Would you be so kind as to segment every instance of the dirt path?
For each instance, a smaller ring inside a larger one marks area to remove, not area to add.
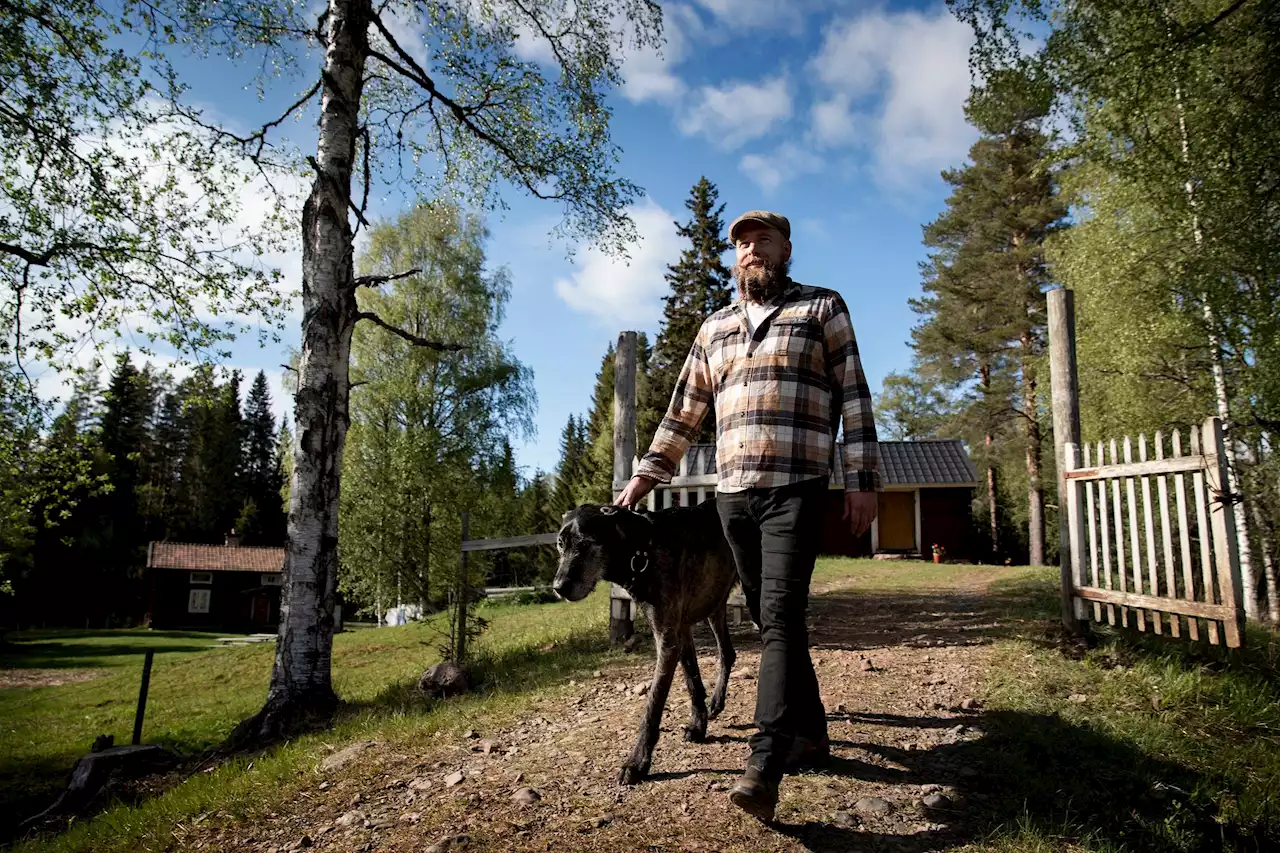
[[[834,760],[821,771],[789,777],[783,783],[776,827],[765,826],[730,806],[726,791],[745,763],[754,701],[758,643],[749,623],[734,635],[739,654],[724,714],[709,726],[707,744],[687,744],[679,737],[688,709],[680,677],[672,690],[649,782],[628,789],[615,783],[617,768],[634,739],[652,663],[650,643],[630,661],[572,685],[568,698],[537,702],[517,727],[442,735],[428,752],[409,755],[377,743],[353,746],[317,784],[263,825],[196,828],[181,844],[182,849],[384,851],[736,851],[939,850],[974,839],[966,817],[982,799],[982,778],[999,770],[975,765],[983,752],[965,746],[981,737],[979,692],[989,656],[988,641],[1003,628],[983,597],[984,576],[958,589],[883,594],[855,593],[830,586],[812,601],[812,652],[828,713]],[[715,666],[708,636],[699,658],[708,682]]]

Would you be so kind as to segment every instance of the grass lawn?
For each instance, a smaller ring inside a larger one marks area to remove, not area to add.
[[[117,744],[130,743],[144,652],[155,650],[142,742],[163,745],[185,755],[195,755],[218,744],[239,721],[259,710],[266,695],[275,644],[210,649],[218,633],[119,631],[38,631],[11,633],[0,657],[0,671],[59,668],[77,676],[93,674],[98,677],[55,686],[0,689],[0,809],[6,835],[13,824],[43,809],[58,795],[75,760],[88,751],[97,734],[113,734]],[[490,691],[519,690],[530,683],[556,679],[562,673],[593,664],[607,654],[607,587],[601,585],[586,603],[527,605],[486,604],[477,611],[491,624],[476,646],[477,663]],[[425,703],[415,695],[414,684],[425,668],[440,659],[440,617],[402,627],[361,629],[334,637],[334,682],[345,706],[337,727],[323,738],[303,738],[291,754],[299,755],[328,741],[378,727],[393,719],[422,716]]]
[[[1007,627],[994,640],[994,668],[986,675],[982,738],[973,762],[998,768],[987,800],[969,806],[984,831],[967,849],[1013,851],[1201,850],[1205,838],[1218,839],[1209,849],[1280,849],[1280,823],[1280,650],[1271,634],[1252,629],[1249,648],[1240,653],[1103,633],[1091,649],[1057,643],[1057,568],[1013,570],[914,561],[821,560],[813,581],[872,594],[927,590],[979,595],[987,582],[985,599]],[[602,584],[586,602],[533,605],[487,605],[479,611],[491,623],[475,647],[485,688],[473,696],[427,708],[412,688],[420,672],[439,657],[439,621],[349,632],[335,637],[334,679],[345,705],[333,728],[194,777],[160,797],[76,824],[58,837],[20,846],[25,852],[172,850],[172,826],[214,811],[252,822],[306,782],[317,760],[348,741],[375,738],[414,749],[440,730],[502,725],[535,698],[567,690],[566,680],[619,663],[625,656],[607,647],[607,587]],[[42,809],[57,793],[71,764],[101,732],[128,742],[144,649],[157,649],[143,740],[192,754],[217,744],[239,720],[256,711],[264,698],[274,648],[270,645],[208,650],[208,635],[137,631],[32,633],[12,634],[0,660],[0,671],[22,668],[100,671],[99,678],[49,687],[0,689],[0,810],[7,823]]]

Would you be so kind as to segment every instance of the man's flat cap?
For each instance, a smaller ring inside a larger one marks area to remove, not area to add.
[[[781,232],[785,239],[790,240],[790,223],[786,217],[774,212],[759,210],[751,210],[737,217],[730,226],[729,230],[730,242],[736,242],[737,231],[744,225],[750,223],[756,223],[766,225],[774,228]]]

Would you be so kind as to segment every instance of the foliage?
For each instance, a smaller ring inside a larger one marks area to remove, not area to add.
[[[968,101],[967,115],[983,134],[970,150],[970,163],[961,169],[944,171],[943,178],[953,189],[945,211],[924,229],[924,242],[932,250],[923,267],[925,297],[911,300],[912,308],[923,317],[912,333],[920,392],[939,383],[964,396],[952,426],[965,426],[970,444],[984,448],[976,454],[989,471],[1004,467],[1020,455],[1025,470],[1027,543],[1032,564],[1044,563],[1044,511],[1041,421],[1044,417],[1037,388],[1046,319],[1045,292],[1052,280],[1044,254],[1045,239],[1057,230],[1067,211],[1057,194],[1055,174],[1045,167],[1050,143],[1041,127],[1047,108],[1041,86],[1029,75],[1005,72],[993,75]],[[988,490],[987,517],[999,511],[994,490]],[[1001,460],[987,452],[1000,436]]]
[[[272,444],[264,457],[250,458],[240,407],[238,374],[219,384],[212,368],[199,368],[179,382],[147,365],[137,368],[128,353],[120,355],[104,390],[91,375],[79,382],[59,415],[48,422],[47,407],[25,396],[26,429],[4,430],[4,439],[17,455],[6,471],[21,472],[21,478],[0,484],[0,494],[22,534],[5,552],[18,567],[9,574],[15,598],[4,605],[3,622],[66,624],[134,624],[143,618],[147,600],[142,593],[147,543],[158,539],[220,544],[242,518],[276,519],[273,533],[261,528],[249,532],[250,543],[280,546],[283,540],[283,509],[279,491],[255,495],[250,472],[265,466],[270,483],[278,483],[280,460]],[[270,432],[270,399],[262,374],[255,380],[257,418],[265,414]],[[12,393],[25,395],[24,384],[14,380]]]
[[[874,402],[878,434],[884,439],[901,441],[942,438],[954,414],[954,405],[946,388],[937,380],[918,371],[905,372],[892,372],[885,377],[880,393],[876,395]]]
[[[1080,293],[1080,327],[1112,339],[1081,340],[1091,362],[1081,353],[1082,416],[1094,434],[1143,431],[1218,414],[1226,420],[1234,466],[1242,488],[1251,550],[1244,553],[1246,590],[1254,588],[1259,563],[1270,570],[1276,560],[1275,520],[1280,517],[1271,435],[1280,367],[1275,351],[1280,274],[1280,226],[1275,189],[1274,151],[1280,143],[1280,62],[1273,47],[1280,32],[1280,11],[1274,3],[1172,1],[1063,0],[1008,3],[995,0],[962,0],[954,5],[978,36],[973,59],[980,69],[1032,68],[1054,92],[1058,124],[1070,128],[1073,141],[1061,155],[1074,171],[1068,182],[1083,227],[1051,250],[1064,282]],[[1027,26],[1050,25],[1046,39],[1030,43],[1020,38]],[[1272,616],[1280,616],[1280,603],[1271,583]]]
[[[643,455],[669,405],[679,376],[701,324],[709,315],[731,304],[732,290],[731,276],[721,257],[730,249],[723,215],[725,204],[718,204],[718,188],[704,176],[691,188],[685,203],[691,217],[686,223],[676,223],[677,233],[691,242],[676,263],[669,266],[665,277],[671,290],[664,298],[664,311],[660,328],[647,369],[643,397],[638,401],[637,432],[640,439],[639,455]],[[697,443],[715,443],[715,418],[708,415],[694,439]]]
[[[282,317],[283,295],[278,288],[278,273],[259,262],[263,253],[279,247],[276,217],[246,228],[237,223],[241,197],[256,177],[228,160],[195,125],[178,117],[170,106],[185,90],[162,51],[173,32],[149,4],[129,0],[116,4],[79,0],[56,3],[14,0],[0,9],[0,283],[0,352],[21,364],[34,359],[64,366],[77,357],[87,339],[101,345],[125,329],[184,354],[207,355],[250,322],[265,330]]]
[[[361,306],[419,337],[469,341],[465,351],[444,354],[424,349],[372,327],[358,327],[353,341],[351,426],[343,464],[347,485],[342,492],[340,588],[350,601],[382,612],[390,602],[415,602],[428,614],[446,602],[456,584],[461,509],[471,512],[471,538],[509,534],[510,508],[517,488],[509,441],[531,432],[535,399],[529,371],[497,336],[511,288],[505,270],[486,272],[484,223],[451,206],[423,204],[374,230],[361,264],[364,275],[388,274],[390,270],[416,268],[422,272],[361,295]]]

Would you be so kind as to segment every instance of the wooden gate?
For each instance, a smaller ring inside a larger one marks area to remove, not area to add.
[[[1139,434],[1135,447],[1130,438],[1091,445],[1065,444],[1063,479],[1075,617],[1162,634],[1239,647],[1243,640],[1244,613],[1235,517],[1228,491],[1222,425],[1218,418],[1210,418],[1199,428],[1170,434],[1156,433],[1151,442]]]

